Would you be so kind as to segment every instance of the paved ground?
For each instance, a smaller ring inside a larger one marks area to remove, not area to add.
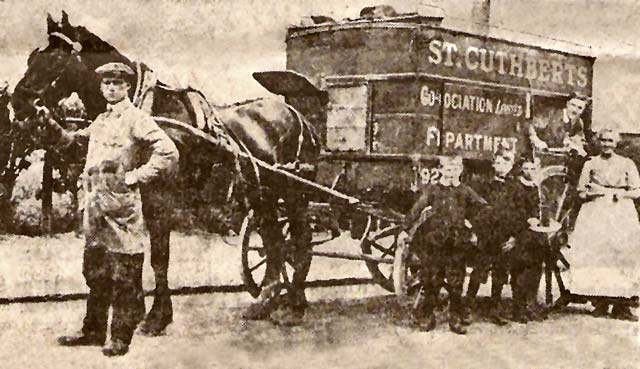
[[[241,322],[240,313],[253,299],[246,293],[213,294],[175,297],[175,322],[163,337],[151,338],[135,336],[130,354],[122,358],[105,359],[98,348],[63,348],[55,345],[56,336],[79,329],[85,301],[54,303],[0,305],[0,368],[348,368],[640,368],[640,325],[607,319],[596,319],[586,315],[588,307],[578,307],[553,316],[546,322],[498,327],[481,321],[472,325],[467,336],[450,334],[444,322],[432,333],[416,332],[408,326],[406,316],[390,295],[375,285],[331,288],[319,288],[308,291],[311,305],[303,325],[295,328],[274,327],[270,322]],[[85,291],[80,269],[82,243],[70,234],[51,239],[7,238],[0,241],[0,297]],[[190,236],[174,235],[171,275],[172,287],[240,283],[239,249],[219,241],[217,236]],[[318,259],[313,262],[310,279],[353,277],[369,277],[364,264],[359,262]],[[351,250],[356,246],[343,239],[329,248]],[[152,289],[153,283],[148,266],[145,271],[145,286]]]
[[[151,338],[136,336],[129,354],[122,358],[109,359],[102,356],[98,348],[64,348],[55,345],[55,337],[79,327],[84,307],[82,301],[59,303],[17,304],[0,307],[0,362],[3,368],[310,368],[636,368],[640,359],[638,324],[604,319],[594,319],[578,310],[553,316],[548,321],[526,325],[512,324],[506,327],[496,327],[483,322],[472,325],[467,336],[451,334],[443,323],[432,333],[415,332],[411,329],[392,298],[373,286],[314,289],[309,294],[312,304],[302,326],[291,328],[276,327],[268,322],[242,322],[238,315],[251,299],[245,294],[217,294],[175,297],[175,322],[163,337]]]

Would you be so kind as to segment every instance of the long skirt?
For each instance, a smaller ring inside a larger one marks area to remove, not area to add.
[[[566,285],[573,293],[589,295],[597,295],[626,297],[637,296],[640,291],[640,222],[633,201],[629,199],[620,199],[616,201],[610,196],[605,196],[583,204],[576,219],[575,230],[569,237],[570,249],[562,249],[563,253],[571,265],[570,269],[562,275]]]

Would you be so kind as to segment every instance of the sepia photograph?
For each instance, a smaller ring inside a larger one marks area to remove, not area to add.
[[[0,0],[0,368],[252,369],[257,368],[580,368],[617,369],[640,368],[640,120],[640,3],[633,0],[386,0],[383,4],[366,0],[112,0]]]

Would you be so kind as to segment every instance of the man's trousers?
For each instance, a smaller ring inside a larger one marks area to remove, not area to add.
[[[97,337],[104,340],[106,336],[109,306],[113,311],[111,326],[111,340],[120,340],[129,345],[137,325],[144,317],[145,312],[144,299],[144,293],[142,285],[142,274],[144,254],[129,254],[108,252],[105,247],[87,247],[84,252],[83,273],[90,291],[87,301],[87,307],[82,330],[83,334]]]

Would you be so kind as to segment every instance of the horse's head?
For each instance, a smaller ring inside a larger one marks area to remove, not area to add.
[[[49,14],[47,21],[48,45],[34,50],[29,57],[25,74],[16,86],[12,98],[12,103],[17,121],[22,122],[33,119],[40,108],[45,107],[52,111],[60,100],[76,92],[86,105],[88,115],[91,120],[104,109],[105,104],[99,89],[99,78],[94,70],[100,65],[110,62],[124,62],[130,64],[129,60],[118,52],[110,45],[83,27],[70,25],[68,17],[63,11],[61,22],[55,22]]]
[[[64,32],[70,33],[68,25],[57,23],[49,16],[48,20],[48,29],[49,41],[47,46],[33,50],[29,57],[26,72],[15,88],[12,100],[15,116],[18,121],[24,121],[34,117],[38,107],[44,106],[51,107],[55,106],[59,100],[68,95],[75,88],[79,76],[87,73],[80,54],[82,46]],[[65,22],[66,17],[62,17]]]

